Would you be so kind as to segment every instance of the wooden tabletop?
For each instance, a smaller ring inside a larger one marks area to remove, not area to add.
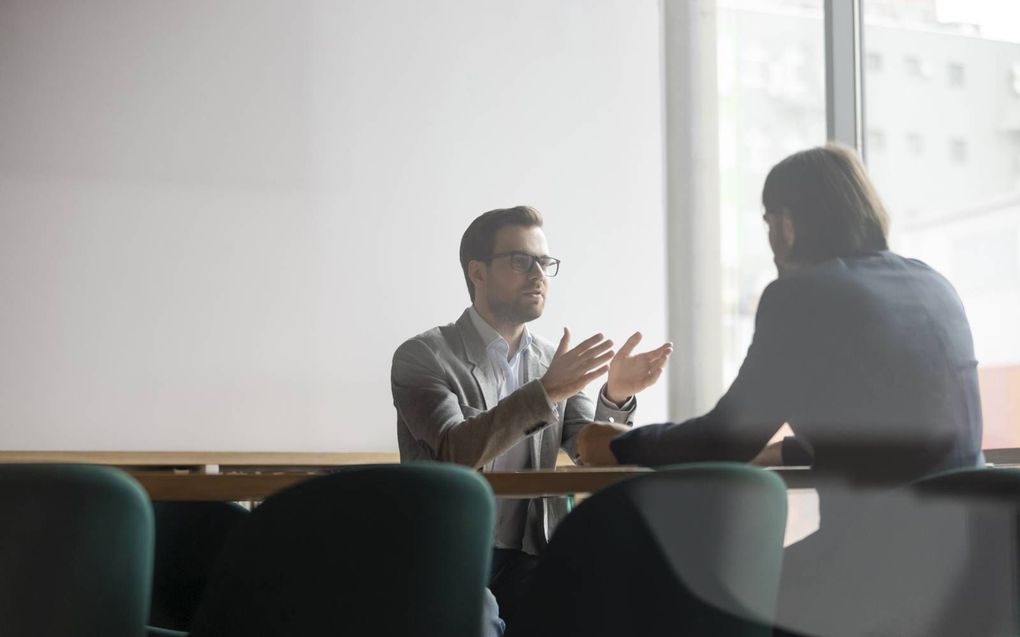
[[[0,463],[49,462],[61,462],[99,464],[127,467],[167,467],[186,468],[260,466],[326,467],[359,464],[386,464],[399,462],[399,454],[395,452],[274,452],[180,451],[100,451],[0,451]]]
[[[156,472],[135,470],[130,473],[141,483],[154,501],[235,501],[262,500],[276,492],[325,472],[222,473],[217,474]],[[497,496],[518,498],[567,495],[593,492],[618,481],[637,475],[648,473],[649,469],[637,467],[618,467],[614,468],[593,468],[566,470],[548,470],[486,473],[480,474],[489,482]]]
[[[23,462],[70,462],[112,465],[127,468],[155,500],[206,501],[261,500],[278,491],[308,478],[329,472],[332,468],[350,465],[398,463],[399,454],[388,452],[348,452],[326,453],[294,452],[198,452],[192,451],[158,452],[104,451],[0,451],[0,463]],[[483,473],[498,497],[533,497],[591,493],[618,481],[650,471],[640,467],[618,467],[602,468],[570,466],[549,470]],[[775,469],[791,489],[812,488],[814,477],[809,469],[784,467]],[[984,450],[988,460],[1001,466],[1020,465],[1020,450],[1016,449]]]

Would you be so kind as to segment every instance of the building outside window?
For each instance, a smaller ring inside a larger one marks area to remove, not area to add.
[[[892,217],[892,248],[901,254],[923,260],[947,276],[962,297],[973,330],[982,391],[986,448],[1020,446],[1020,371],[1020,199],[1020,185],[1014,165],[1020,149],[1020,2],[981,3],[946,0],[864,0],[864,55],[906,60],[901,73],[864,71],[866,140],[873,141],[877,132],[907,141],[902,148],[890,143],[883,152],[868,152],[866,161]],[[947,82],[905,82],[924,75],[924,63],[947,69]]]

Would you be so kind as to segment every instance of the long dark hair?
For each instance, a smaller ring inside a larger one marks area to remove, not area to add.
[[[863,252],[888,249],[888,215],[856,152],[841,144],[830,144],[795,153],[774,166],[765,180],[762,199],[766,214],[779,214],[785,210],[791,215],[796,233],[789,260],[800,263],[815,263],[833,258],[850,256]]]

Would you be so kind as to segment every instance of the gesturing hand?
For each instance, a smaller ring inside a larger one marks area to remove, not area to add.
[[[613,358],[612,341],[608,340],[601,334],[596,334],[569,350],[570,330],[564,327],[564,333],[551,363],[541,381],[550,399],[554,402],[559,402],[568,398],[580,391],[593,380],[606,373],[609,369],[607,362]]]
[[[653,350],[635,355],[630,355],[642,338],[641,332],[635,332],[619,350],[610,365],[605,397],[620,406],[632,396],[655,383],[660,376],[672,351],[672,343],[668,342]]]

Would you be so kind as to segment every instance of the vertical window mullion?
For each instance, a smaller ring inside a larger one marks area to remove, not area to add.
[[[863,125],[863,88],[861,68],[861,55],[863,47],[861,21],[862,0],[825,0],[826,101],[827,123],[827,138],[855,148],[864,156]]]

